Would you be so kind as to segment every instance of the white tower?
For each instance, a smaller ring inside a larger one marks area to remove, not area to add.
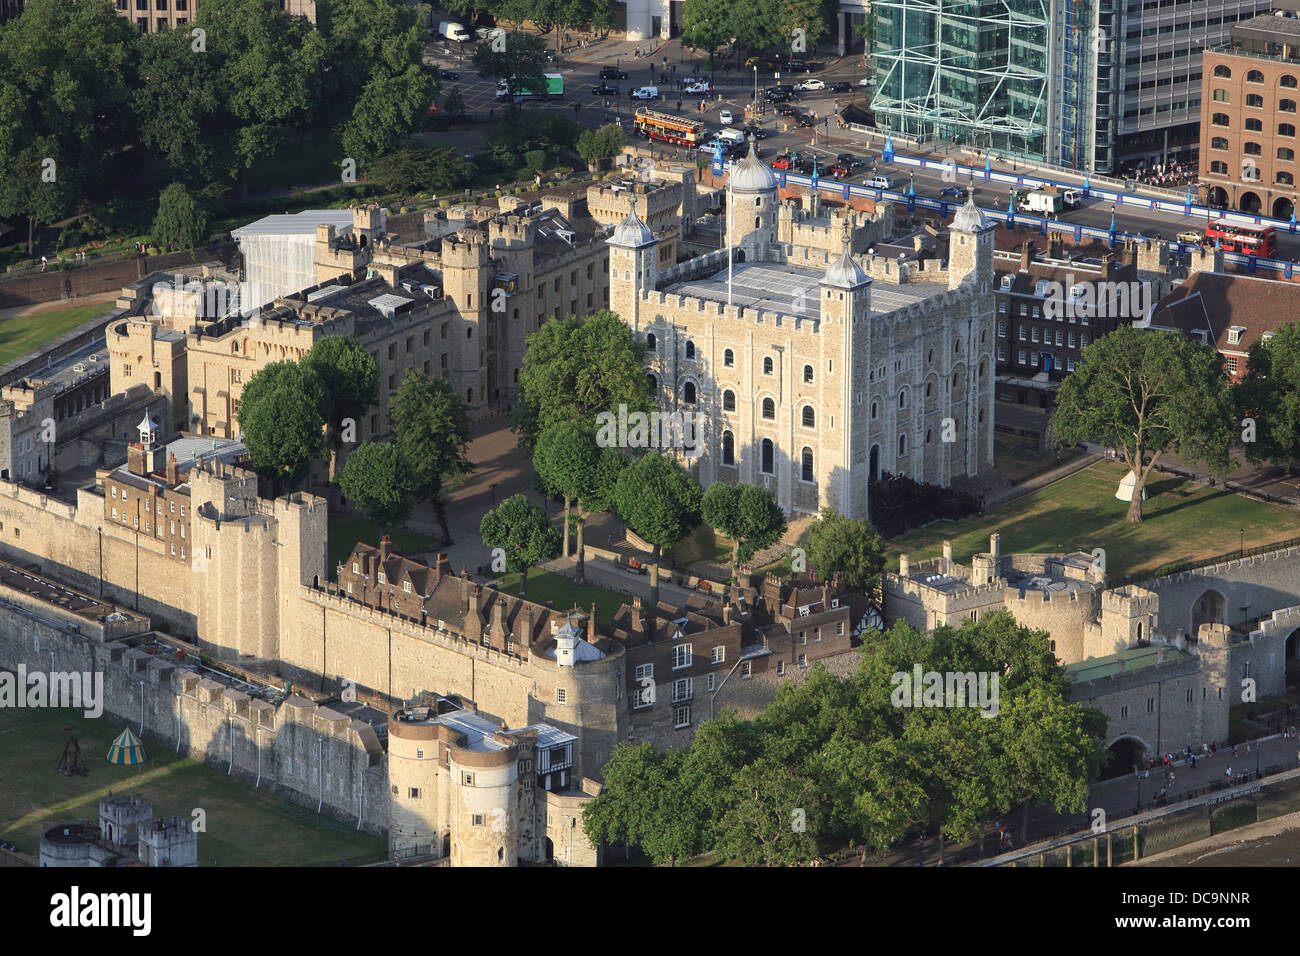
[[[614,229],[607,243],[610,249],[611,308],[635,331],[639,331],[639,300],[644,292],[654,290],[657,280],[656,257],[656,240],[650,228],[636,215],[636,196],[632,194],[630,212]]]
[[[744,250],[747,262],[771,261],[776,252],[779,203],[777,179],[770,169],[758,159],[755,149],[755,140],[751,134],[749,152],[741,163],[731,171],[727,184],[729,209],[727,227],[730,232],[728,241]]]

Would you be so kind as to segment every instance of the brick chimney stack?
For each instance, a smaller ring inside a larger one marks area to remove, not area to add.
[[[381,564],[386,563],[390,556],[391,552],[391,537],[386,534],[381,537],[379,544],[379,557]]]
[[[1021,247],[1021,252],[1020,271],[1025,272],[1029,271],[1029,267],[1033,263],[1035,255],[1035,246],[1032,240],[1026,240]]]
[[[1064,259],[1063,242],[1059,233],[1052,233],[1049,237],[1047,254],[1048,258],[1055,259]]]
[[[178,485],[180,481],[179,470],[177,462],[174,454],[169,453],[167,462],[165,475],[166,483],[169,487],[174,487]]]
[[[440,552],[437,556],[435,567],[435,583],[443,577],[452,574],[448,555],[444,552]]]

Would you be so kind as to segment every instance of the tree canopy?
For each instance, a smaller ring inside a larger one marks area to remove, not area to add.
[[[312,462],[322,455],[324,419],[321,413],[325,400],[320,382],[311,369],[297,362],[282,361],[269,364],[258,371],[244,385],[236,418],[255,470],[267,477],[297,481],[306,475]]]
[[[1136,479],[1127,519],[1133,522],[1142,521],[1141,494],[1150,473],[1167,451],[1173,451],[1185,462],[1207,461],[1216,474],[1225,475],[1231,463],[1229,451],[1233,432],[1233,400],[1220,357],[1213,347],[1199,345],[1181,334],[1122,326],[1082,349],[1082,365],[1061,382],[1051,426],[1058,443],[1066,446],[1087,440],[1119,449]]]
[[[730,484],[716,481],[703,495],[701,509],[703,520],[716,531],[731,539],[733,545],[731,563],[732,581],[737,578],[740,564],[749,561],[757,551],[774,544],[786,530],[787,522],[783,511],[771,493],[765,489],[746,484]]]
[[[480,531],[484,544],[491,549],[500,549],[505,553],[505,570],[520,573],[520,597],[526,597],[527,574],[530,568],[559,556],[560,536],[543,511],[522,495],[514,495],[484,515],[480,524]]]
[[[442,494],[448,486],[464,478],[473,467],[467,455],[471,429],[467,406],[452,391],[450,384],[442,379],[435,379],[413,369],[408,371],[390,405],[390,414],[396,443],[415,480],[417,493],[431,502],[438,518],[445,546],[452,544]]]
[[[592,841],[636,843],[656,864],[676,862],[710,850],[747,865],[800,865],[829,848],[851,842],[884,854],[898,839],[931,831],[950,841],[975,838],[995,818],[1020,805],[1045,804],[1065,813],[1086,809],[1088,788],[1106,758],[1101,739],[1107,723],[1099,711],[1069,701],[1069,680],[1054,657],[1047,634],[1019,626],[1007,612],[999,612],[956,629],[944,625],[928,636],[902,622],[862,647],[858,670],[841,679],[815,664],[802,683],[781,684],[775,702],[752,721],[726,714],[702,724],[688,749],[661,754],[648,744],[619,744],[604,771],[605,791],[584,810],[584,829]],[[900,699],[899,686],[912,683],[917,666],[925,673],[983,675],[979,695],[915,707]]]
[[[414,479],[409,468],[402,459],[395,444],[366,442],[351,452],[337,481],[341,491],[384,529],[390,530],[405,524],[414,509]]]
[[[821,579],[827,580],[836,572],[842,574],[845,588],[853,592],[868,595],[876,594],[884,567],[884,541],[865,519],[851,519],[829,508],[823,508],[818,517],[810,527],[807,549],[807,560]]]
[[[1243,441],[1246,457],[1253,462],[1270,462],[1289,463],[1300,458],[1300,322],[1293,321],[1278,326],[1271,339],[1258,338],[1251,344],[1246,374],[1233,391],[1241,420],[1254,419],[1253,436],[1248,422],[1242,425]]]

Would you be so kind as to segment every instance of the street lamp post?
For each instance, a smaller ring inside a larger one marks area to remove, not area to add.
[[[1140,791],[1142,778],[1140,770],[1135,770],[1135,777],[1137,788],[1137,802],[1135,810],[1135,813],[1140,813],[1141,809],[1141,796]]]
[[[1244,528],[1239,529],[1239,560],[1244,556]]]

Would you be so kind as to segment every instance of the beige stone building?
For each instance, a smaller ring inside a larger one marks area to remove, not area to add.
[[[199,0],[114,0],[115,8],[118,15],[135,23],[141,33],[153,33],[171,29],[184,28],[194,20]],[[314,25],[316,21],[316,6],[314,0],[279,0],[280,9],[292,15],[304,16]]]
[[[947,260],[908,263],[851,254],[853,245],[870,247],[893,220],[888,211],[870,223],[857,214],[814,217],[780,204],[775,176],[752,153],[730,173],[731,254],[722,249],[663,270],[654,254],[655,235],[634,210],[610,235],[611,306],[649,346],[647,370],[665,413],[696,412],[705,421],[705,445],[695,466],[705,487],[715,481],[744,482],[769,488],[787,512],[813,513],[826,505],[852,517],[867,516],[870,483],[885,472],[949,487],[992,467],[994,362],[993,225],[970,203],[955,217]]]
[[[313,226],[310,244],[303,240],[303,223],[312,223],[313,213],[281,218],[235,232],[245,250],[245,268],[237,293],[222,298],[226,309],[197,308],[192,300],[158,289],[152,314],[122,320],[106,329],[114,393],[139,383],[161,391],[172,404],[177,430],[230,439],[238,434],[237,414],[243,386],[260,368],[274,361],[301,360],[322,337],[337,335],[353,337],[374,356],[379,369],[380,401],[358,425],[359,442],[389,433],[388,404],[409,369],[444,378],[475,412],[514,402],[527,336],[548,319],[590,314],[608,305],[608,268],[603,231],[590,219],[570,221],[553,210],[461,220],[465,227],[408,243],[388,235],[386,211],[372,205],[351,210],[351,225],[340,230],[335,213],[319,214],[333,220]],[[300,286],[305,261],[311,271],[311,284]],[[270,294],[269,304],[249,308]]]

